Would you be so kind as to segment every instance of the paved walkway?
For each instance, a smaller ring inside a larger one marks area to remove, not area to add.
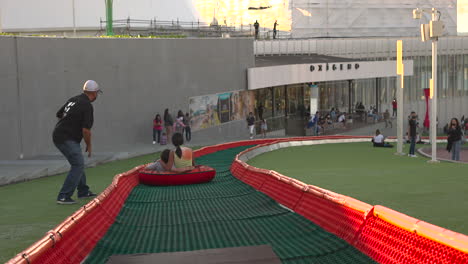
[[[58,174],[63,173],[68,171],[70,167],[68,163],[58,150],[54,153],[49,153],[42,155],[20,160],[0,160],[0,186]],[[85,155],[86,167],[93,167],[97,165],[113,161],[122,160],[143,155],[155,153],[167,148],[171,148],[173,145],[162,145],[157,144],[153,145],[150,140],[148,144],[138,143],[130,145],[106,146],[105,150],[100,152],[94,152],[92,157],[88,159]],[[205,146],[240,140],[249,140],[245,135],[236,138],[232,138],[224,140],[198,140],[194,134],[193,140],[185,145],[188,146]],[[273,138],[285,136],[284,130],[268,133],[267,137]]]
[[[0,160],[0,186],[13,183],[25,181],[47,176],[63,173],[69,170],[69,164],[58,151],[56,152],[21,160]],[[93,167],[97,165],[113,161],[126,159],[134,157],[158,152],[166,148],[171,147],[171,145],[162,146],[157,144],[153,146],[150,141],[148,145],[142,143],[129,145],[111,146],[107,146],[105,150],[101,152],[97,152],[93,153],[93,157],[85,160],[87,167]],[[342,135],[354,135],[373,136],[376,129],[380,129],[385,136],[396,136],[396,128],[395,121],[393,128],[385,128],[385,123],[381,122],[345,132]],[[204,146],[217,144],[239,140],[246,140],[249,138],[244,135],[237,138],[232,138],[224,140],[218,140],[214,139],[208,140],[197,140],[195,134],[193,140],[186,146]],[[271,138],[280,137],[285,137],[284,130],[268,133],[267,137]],[[462,153],[462,157],[468,157],[468,153],[466,154]]]
[[[394,127],[390,128],[391,127],[385,128],[385,122],[380,122],[359,128],[349,131],[341,133],[341,135],[366,136],[375,136],[375,132],[378,128],[385,137],[392,136],[397,137],[396,120],[393,120],[393,126]]]
[[[445,161],[456,162],[451,160],[451,153],[450,153],[446,150],[445,146],[441,147],[437,147],[437,152],[436,156],[437,160],[441,160]],[[462,148],[460,152],[460,163],[468,163],[468,145],[465,143],[462,147]],[[419,153],[430,158],[432,154],[432,151],[431,146],[427,146],[429,147],[425,147],[418,149]]]

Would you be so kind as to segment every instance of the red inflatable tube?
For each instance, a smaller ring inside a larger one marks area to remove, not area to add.
[[[203,183],[209,182],[215,177],[216,173],[215,169],[207,166],[199,165],[201,166],[196,166],[196,168],[188,172],[184,173],[164,172],[160,172],[148,170],[143,170],[139,172],[139,177],[140,183],[148,185],[166,186],[173,185],[183,185]]]

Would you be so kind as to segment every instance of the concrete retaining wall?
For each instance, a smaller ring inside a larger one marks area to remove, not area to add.
[[[94,150],[103,149],[107,146],[126,145],[139,142],[151,142],[152,120],[157,112],[161,114],[168,107],[173,115],[180,109],[184,112],[188,110],[188,97],[235,90],[246,90],[246,69],[254,66],[253,44],[251,39],[81,39],[55,38],[13,37],[0,37],[0,79],[2,94],[0,98],[0,128],[2,132],[0,139],[0,159],[16,159],[23,154],[25,158],[50,152],[56,152],[51,140],[51,134],[56,122],[55,113],[68,98],[80,94],[83,82],[88,79],[94,79],[99,83],[104,92],[94,104],[95,114],[95,124],[93,128]],[[208,131],[211,137],[223,137],[226,130],[219,128]]]

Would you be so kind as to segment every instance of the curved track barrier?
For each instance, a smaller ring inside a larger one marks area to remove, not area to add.
[[[81,263],[88,255],[114,222],[126,199],[134,187],[139,184],[138,174],[146,165],[141,165],[129,171],[115,176],[112,183],[97,197],[81,208],[52,230],[48,231],[44,237],[22,252],[7,262],[7,264],[53,263]],[[255,140],[234,142],[220,145],[205,147],[195,151],[195,157],[198,157],[226,149],[243,146],[268,143],[276,141],[275,139],[269,139],[267,140]]]
[[[329,136],[325,137],[310,137],[240,141],[201,148],[195,152],[195,158],[219,151],[242,146],[258,145],[237,155],[230,169],[234,176],[299,214],[346,241],[362,252],[380,263],[468,263],[468,237],[418,220],[381,206],[373,206],[343,195],[337,194],[319,187],[306,184],[273,171],[255,168],[245,163],[248,159],[265,152],[284,147],[317,144],[369,141],[369,137]],[[81,208],[38,241],[9,261],[8,264],[27,263],[82,263],[115,221],[125,201],[134,187],[139,184],[138,174],[145,166],[138,166],[130,171],[117,175],[110,186],[103,191],[99,196]]]
[[[341,139],[335,138],[320,139],[316,137],[312,140],[306,138],[297,140],[268,143],[251,148],[237,155],[231,169],[232,174],[239,179],[271,197],[279,203],[287,207],[317,224],[326,230],[340,237],[379,263],[468,263],[468,237],[464,235],[424,222],[379,205],[373,206],[343,195],[338,194],[312,185],[308,185],[273,171],[252,167],[244,162],[262,153],[281,148],[295,146],[334,143],[359,142],[367,142],[368,138],[345,137]]]

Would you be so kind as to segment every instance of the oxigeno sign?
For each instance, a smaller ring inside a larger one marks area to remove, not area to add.
[[[339,71],[346,70],[351,70],[354,68],[356,71],[360,67],[358,63],[352,64],[351,63],[345,64],[339,63],[341,64],[331,64],[331,67],[330,64],[322,65],[324,64],[315,65],[311,65],[310,67],[310,71],[313,72],[317,69],[319,71],[324,71],[334,70],[332,71],[341,70]]]
[[[248,68],[248,90],[302,83],[335,81],[389,77],[395,77],[395,71],[396,61],[356,61],[352,62],[321,63],[313,64],[298,64],[280,65]],[[404,71],[406,76],[411,76],[413,73],[413,60],[404,61],[405,66]]]

